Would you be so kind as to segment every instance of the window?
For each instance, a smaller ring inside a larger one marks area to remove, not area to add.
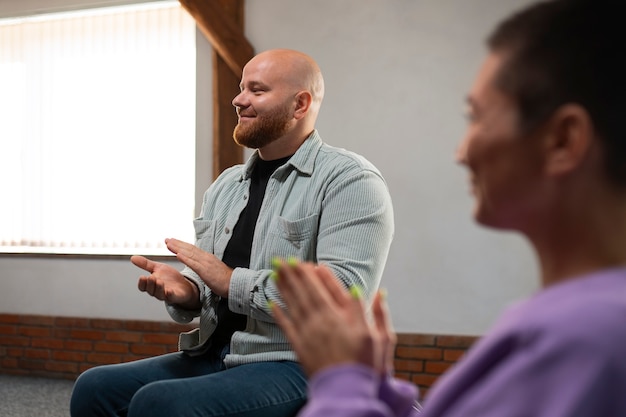
[[[95,253],[118,254],[168,254],[162,240],[169,236],[193,242],[192,220],[194,214],[196,127],[196,24],[177,2],[159,2],[139,5],[46,15],[0,21],[0,193],[0,250],[10,252]]]

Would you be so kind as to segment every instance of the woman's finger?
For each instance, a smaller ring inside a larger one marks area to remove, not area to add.
[[[339,280],[327,266],[322,264],[315,267],[320,281],[324,286],[327,292],[338,305],[345,306],[349,304],[353,298],[343,285],[341,284]]]
[[[332,305],[331,298],[325,288],[321,283],[315,267],[311,264],[302,263],[300,264],[288,265],[284,264],[279,268],[277,286],[286,305],[290,312],[294,309],[293,314],[306,315],[311,314],[322,306]]]
[[[374,324],[380,340],[383,362],[381,371],[385,373],[389,373],[393,371],[393,357],[397,338],[395,334],[386,302],[386,294],[382,291],[378,291],[373,301],[372,309]]]

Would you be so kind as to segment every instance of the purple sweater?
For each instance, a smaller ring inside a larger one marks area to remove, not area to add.
[[[472,347],[461,361],[440,378],[430,392],[420,413],[412,407],[418,393],[414,386],[396,379],[379,377],[366,367],[358,365],[342,365],[321,371],[312,378],[309,390],[309,401],[298,417],[372,417],[395,416],[446,417],[626,417],[626,269],[614,269],[599,272],[548,287],[529,299],[510,308],[489,332]]]

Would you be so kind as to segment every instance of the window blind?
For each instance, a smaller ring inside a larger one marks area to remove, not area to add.
[[[37,16],[0,21],[0,251],[71,253],[130,253],[167,254],[162,241],[166,237],[176,237],[191,242],[193,238],[195,149],[195,23],[177,2],[160,2],[130,6]]]

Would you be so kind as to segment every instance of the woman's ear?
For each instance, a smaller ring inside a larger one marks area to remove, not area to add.
[[[577,104],[565,104],[557,109],[550,118],[546,126],[545,137],[545,173],[550,176],[560,176],[576,170],[583,162],[590,151],[594,135],[593,123],[587,110]]]
[[[312,95],[307,91],[301,91],[296,94],[295,99],[296,106],[294,113],[294,118],[299,120],[304,117],[307,113],[311,105],[312,101]]]

